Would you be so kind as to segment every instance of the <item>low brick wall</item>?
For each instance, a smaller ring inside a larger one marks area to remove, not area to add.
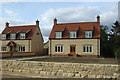
[[[56,62],[58,63],[50,62],[43,62],[27,61],[8,61],[4,60],[3,62],[2,60],[2,68],[3,74],[17,75],[22,76],[36,77],[41,78],[118,78],[118,65],[104,64],[91,64],[75,63],[60,63]]]

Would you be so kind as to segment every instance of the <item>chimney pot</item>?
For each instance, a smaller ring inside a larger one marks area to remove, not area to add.
[[[9,27],[9,23],[7,21],[6,26],[6,28]]]
[[[36,25],[37,26],[39,27],[39,22],[37,18]]]
[[[98,14],[97,18],[97,22],[100,22],[100,16]]]
[[[54,21],[54,25],[57,25],[57,19],[55,17]]]

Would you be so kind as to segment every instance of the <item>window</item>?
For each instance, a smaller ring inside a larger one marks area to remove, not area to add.
[[[2,40],[5,40],[6,38],[6,34],[2,34]]]
[[[5,47],[1,47],[1,51],[6,51],[7,48]]]
[[[26,34],[25,33],[21,33],[20,35],[20,39],[25,39],[26,38]]]
[[[71,31],[70,34],[70,38],[76,38],[76,31]]]
[[[19,52],[25,52],[25,46],[19,46]]]
[[[39,35],[39,33],[36,34]]]
[[[91,46],[84,46],[83,48],[83,52],[92,52],[92,48],[94,47]]]
[[[92,31],[85,31],[85,38],[92,38]]]
[[[62,32],[55,32],[55,37],[58,38],[62,38]]]
[[[16,34],[10,34],[10,39],[16,39]]]
[[[59,46],[55,46],[55,52],[63,52],[63,46],[57,45]]]

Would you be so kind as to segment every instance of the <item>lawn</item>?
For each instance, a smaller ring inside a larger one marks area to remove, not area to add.
[[[76,63],[89,63],[102,64],[118,64],[118,60],[113,58],[90,58],[76,57],[45,57],[43,58],[28,59],[23,61],[38,61],[51,62],[63,62]]]

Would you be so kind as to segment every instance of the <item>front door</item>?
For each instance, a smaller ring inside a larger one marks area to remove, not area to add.
[[[70,55],[72,56],[76,56],[76,46],[74,45],[70,45]]]

